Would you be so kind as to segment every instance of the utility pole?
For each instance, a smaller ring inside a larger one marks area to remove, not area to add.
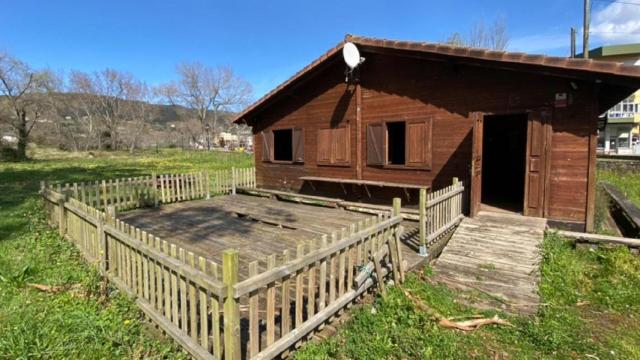
[[[570,52],[570,56],[571,58],[575,58],[576,56],[576,34],[577,32],[575,27],[571,27],[570,44],[571,44],[570,48],[571,48]]]
[[[584,12],[583,35],[583,57],[588,60],[589,57],[589,36],[590,14],[590,0],[584,0]]]

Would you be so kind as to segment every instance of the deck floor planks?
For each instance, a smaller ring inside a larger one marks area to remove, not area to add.
[[[498,307],[507,311],[525,314],[533,314],[537,309],[539,298],[537,290],[540,279],[539,265],[541,260],[540,249],[546,224],[544,219],[485,212],[480,212],[476,218],[465,218],[453,235],[441,255],[434,263],[435,280],[456,288],[466,290],[476,290],[503,300],[498,304],[492,303],[491,306]],[[478,307],[488,307],[482,300],[478,300]]]
[[[259,271],[264,271],[264,261],[268,255],[275,254],[280,255],[287,249],[294,253],[298,243],[309,241],[319,242],[323,234],[329,235],[353,224],[371,217],[372,215],[340,209],[301,204],[248,195],[215,196],[211,199],[181,202],[150,209],[138,209],[120,214],[119,218],[156,236],[221,264],[222,251],[233,247],[240,252],[239,276],[241,280],[248,277],[250,261],[260,260]],[[408,268],[412,268],[421,263],[424,258],[418,255],[413,243],[417,243],[417,233],[403,236],[402,252]],[[411,222],[406,222],[402,225],[409,231],[418,226]],[[280,222],[284,227],[275,226]]]

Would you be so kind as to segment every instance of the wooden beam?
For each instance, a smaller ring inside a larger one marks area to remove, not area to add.
[[[356,83],[355,95],[356,109],[356,171],[356,178],[360,180],[362,179],[362,167],[363,163],[362,144],[362,91],[360,81]]]
[[[640,248],[640,239],[636,239],[603,235],[598,234],[586,233],[567,231],[558,231],[557,234],[572,239],[576,240],[578,242],[585,242],[595,244],[600,244],[623,245],[632,248]]]

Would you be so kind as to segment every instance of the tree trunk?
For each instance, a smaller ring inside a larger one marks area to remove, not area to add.
[[[112,130],[110,134],[111,134],[110,138],[111,142],[111,150],[113,151],[117,150],[117,132],[116,130]]]
[[[17,157],[21,160],[26,159],[26,152],[28,137],[26,113],[25,111],[17,111],[18,118],[17,135]]]

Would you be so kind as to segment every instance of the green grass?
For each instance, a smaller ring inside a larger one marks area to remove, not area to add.
[[[544,240],[544,259],[541,267],[542,279],[540,289],[543,305],[535,316],[528,318],[499,314],[510,321],[515,327],[489,326],[467,333],[442,328],[427,315],[417,310],[401,290],[391,288],[386,297],[377,297],[373,303],[358,308],[349,322],[337,335],[323,342],[304,346],[296,355],[296,359],[345,359],[416,358],[453,359],[473,358],[486,359],[576,359],[580,358],[619,359],[640,359],[640,258],[631,254],[624,248],[589,251],[577,251],[564,239],[550,233]],[[441,285],[430,284],[430,269],[423,273],[410,275],[404,287],[445,316],[456,316],[478,314],[492,316],[494,312],[480,312],[460,304],[457,300],[460,295]]]
[[[93,359],[172,358],[189,358],[173,342],[153,334],[142,321],[142,315],[128,298],[111,288],[104,292],[101,280],[97,273],[84,262],[74,247],[46,225],[37,193],[40,180],[72,182],[141,175],[153,172],[180,172],[248,166],[252,165],[252,157],[246,154],[193,152],[177,150],[145,151],[130,155],[124,152],[104,153],[65,153],[42,149],[33,154],[33,160],[20,163],[0,163],[0,359],[30,359],[37,358],[58,359],[81,358]],[[75,285],[73,289],[54,294],[42,292],[29,287],[28,283],[55,285]]]
[[[598,170],[598,182],[607,182],[615,185],[618,189],[624,193],[624,195],[636,205],[640,207],[640,173],[628,172],[620,172],[608,170]]]

